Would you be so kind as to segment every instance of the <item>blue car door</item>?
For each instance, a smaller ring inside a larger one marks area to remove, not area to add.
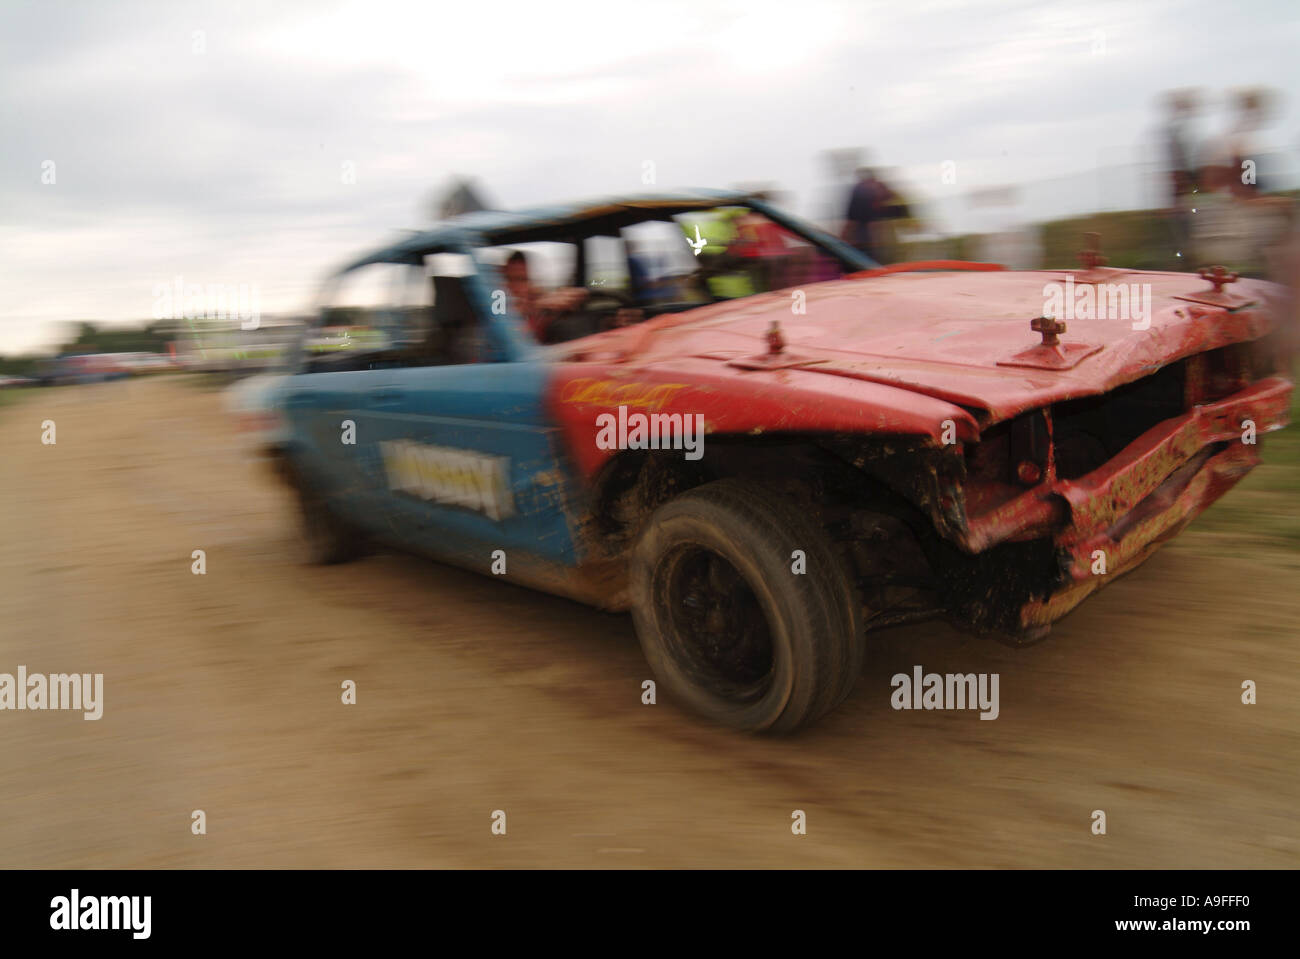
[[[380,533],[385,532],[383,488],[374,475],[372,443],[376,430],[372,419],[371,393],[382,388],[392,371],[368,369],[332,372],[309,372],[291,376],[283,389],[282,403],[294,440],[294,464],[324,494],[333,510],[358,528]]]
[[[493,549],[504,549],[571,566],[576,560],[568,507],[572,490],[562,452],[558,427],[550,421],[543,404],[548,366],[542,361],[416,367],[387,371],[384,386],[369,392],[367,447],[373,443],[376,480],[382,485],[392,532],[413,546],[475,565],[487,563]]]

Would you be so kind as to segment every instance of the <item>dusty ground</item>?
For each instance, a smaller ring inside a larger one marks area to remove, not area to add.
[[[217,394],[174,379],[39,391],[0,410],[0,672],[103,672],[106,710],[98,723],[67,712],[0,712],[0,867],[378,866],[1293,867],[1300,865],[1300,642],[1300,555],[1293,540],[1270,538],[1268,514],[1252,527],[1214,528],[1212,512],[1140,570],[1089,600],[1039,646],[1018,652],[933,624],[880,634],[852,699],[819,725],[790,740],[752,738],[707,726],[668,703],[642,706],[640,684],[648,675],[628,620],[412,557],[385,554],[330,569],[294,565],[289,501],[246,454]],[[991,723],[970,712],[892,711],[889,678],[918,664],[937,672],[999,672],[1002,716]],[[358,706],[340,704],[340,682],[357,681]],[[40,444],[41,420],[57,421],[57,446]],[[808,835],[791,835],[791,810],[807,812]],[[1258,682],[1258,705],[1240,703],[1242,680]],[[1090,834],[1092,810],[1106,810],[1108,835]],[[506,810],[508,835],[491,835],[490,814]],[[207,550],[207,575],[191,574],[191,552]],[[207,812],[207,835],[191,835],[192,810]]]

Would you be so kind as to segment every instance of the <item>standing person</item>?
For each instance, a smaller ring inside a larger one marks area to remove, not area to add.
[[[1225,190],[1240,199],[1251,199],[1258,195],[1257,171],[1253,170],[1247,175],[1247,161],[1253,166],[1258,161],[1260,152],[1258,140],[1259,132],[1268,124],[1269,98],[1263,89],[1244,89],[1234,95],[1234,117],[1228,131],[1212,143],[1206,157],[1206,173],[1211,180],[1210,189]]]
[[[1285,231],[1290,214],[1290,201],[1283,197],[1261,195],[1258,165],[1263,162],[1263,152],[1258,143],[1259,131],[1267,126],[1271,104],[1270,93],[1262,88],[1239,91],[1235,97],[1235,117],[1227,132],[1210,143],[1205,151],[1193,224],[1197,260],[1201,265],[1220,264],[1249,276],[1264,276],[1269,252]]]
[[[873,258],[882,264],[903,261],[907,258],[903,244],[906,231],[915,230],[918,225],[908,202],[892,185],[898,181],[895,170],[885,170],[882,174],[874,174],[877,195],[876,220],[872,227],[872,240]]]
[[[878,263],[882,262],[877,254],[873,232],[880,215],[884,194],[883,186],[876,178],[869,167],[861,167],[857,172],[858,180],[850,192],[842,230],[841,238]]]

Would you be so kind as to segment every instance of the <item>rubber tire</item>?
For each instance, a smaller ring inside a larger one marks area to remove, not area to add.
[[[714,721],[750,732],[788,733],[816,719],[838,705],[852,689],[860,673],[865,653],[856,590],[822,528],[808,516],[808,510],[750,480],[724,479],[695,488],[661,506],[652,516],[633,550],[629,568],[634,625],[645,656],[655,676],[673,698]],[[750,704],[730,701],[708,688],[665,639],[665,630],[674,629],[665,603],[663,575],[656,577],[662,558],[684,545],[703,546],[725,558],[742,575],[766,615],[773,646],[773,680],[767,692]],[[806,573],[792,572],[792,552],[803,549],[806,559]]]
[[[312,565],[330,565],[351,561],[364,553],[364,539],[360,534],[336,515],[328,506],[324,498],[311,484],[304,482],[295,474],[291,478],[291,484],[298,502],[301,550],[305,562]]]

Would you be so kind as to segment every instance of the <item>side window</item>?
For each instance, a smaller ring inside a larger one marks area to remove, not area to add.
[[[431,304],[428,311],[429,320],[425,335],[414,351],[410,365],[429,366],[481,363],[489,361],[489,347],[485,326],[473,307],[464,285],[464,278],[474,272],[474,265],[467,255],[455,253],[439,253],[426,256],[421,282],[424,298]]]
[[[698,304],[708,301],[694,277],[699,264],[686,241],[686,227],[674,221],[647,221],[623,228],[622,234],[628,289],[640,305],[650,307],[662,304]]]
[[[504,266],[509,256],[517,252],[522,252],[526,258],[529,282],[538,290],[548,290],[568,286],[581,281],[576,279],[577,263],[577,243],[554,241],[539,241],[482,248],[477,254],[484,263],[499,268]]]
[[[313,367],[339,368],[340,364],[348,363],[347,354],[374,353],[388,350],[412,336],[411,325],[419,322],[418,311],[412,308],[407,289],[415,269],[405,264],[379,263],[358,268],[340,276],[331,297],[324,308],[319,326],[310,332],[305,347]]]
[[[574,313],[566,314],[557,320],[544,300],[557,290],[568,288],[581,281],[581,249],[576,242],[554,241],[532,241],[521,243],[480,248],[475,251],[475,258],[489,287],[493,313],[504,313],[494,325],[513,326],[512,335],[527,341],[547,343],[557,341],[552,334]]]
[[[843,265],[812,244],[754,210],[743,207],[721,207],[701,213],[682,214],[677,220],[686,236],[694,240],[696,234],[703,245],[697,257],[698,272],[711,296],[716,299],[731,299],[839,277],[844,273]]]
[[[581,281],[588,287],[627,291],[629,286],[628,264],[623,241],[619,237],[598,235],[587,237],[584,242],[585,275]]]

